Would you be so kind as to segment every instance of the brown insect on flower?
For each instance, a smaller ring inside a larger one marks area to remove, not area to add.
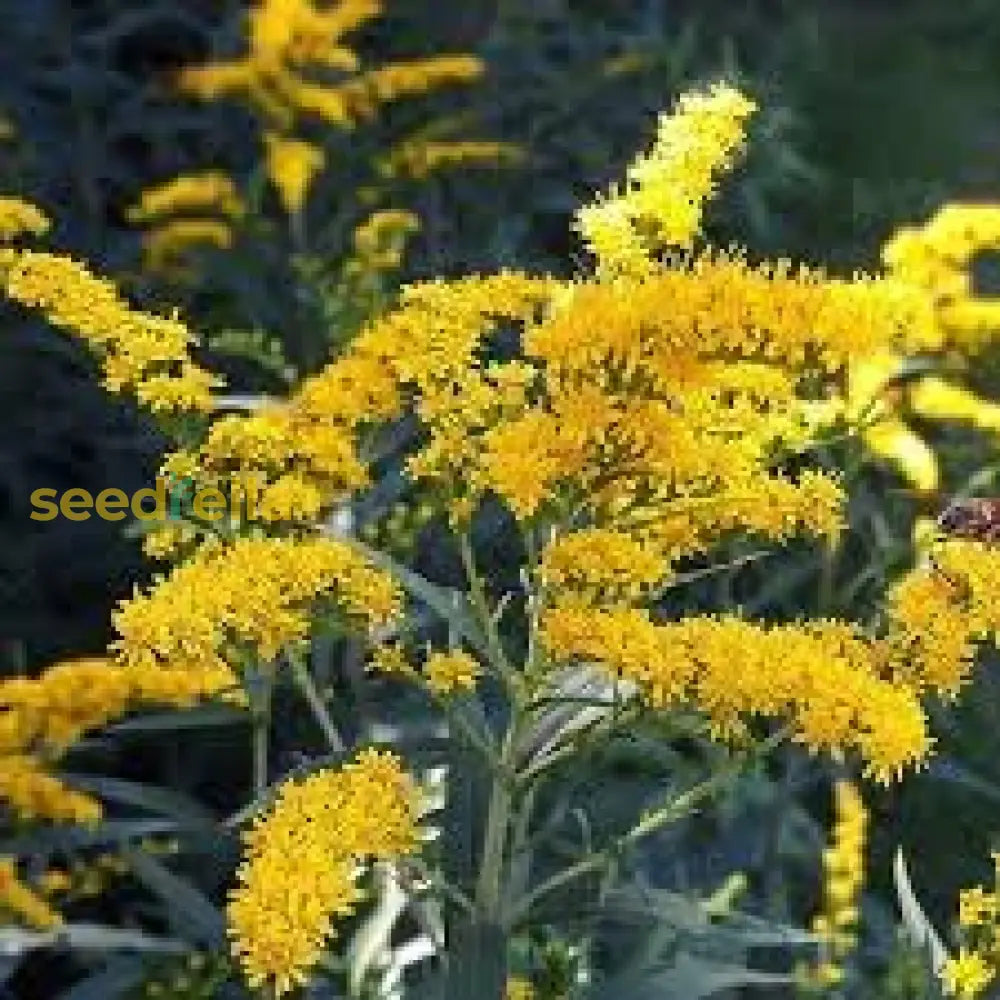
[[[1000,496],[991,498],[971,498],[956,500],[949,504],[939,516],[937,522],[940,529],[948,535],[991,543],[1000,541]]]

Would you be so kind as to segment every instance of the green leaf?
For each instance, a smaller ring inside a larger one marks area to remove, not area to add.
[[[100,775],[82,775],[63,773],[63,777],[75,787],[92,793],[104,800],[109,800],[136,806],[147,811],[168,816],[188,824],[214,827],[215,818],[197,802],[185,795],[165,788],[146,785]]]
[[[145,979],[147,971],[143,962],[137,958],[128,956],[116,956],[107,962],[101,970],[85,978],[57,996],[55,1000],[105,1000],[126,995]]]
[[[932,758],[924,774],[930,778],[954,784],[981,795],[994,801],[1000,801],[1000,787],[993,783],[981,777],[955,759],[942,755]]]
[[[174,874],[161,863],[140,851],[128,849],[123,852],[123,856],[138,879],[163,902],[167,910],[168,921],[177,934],[195,944],[205,946],[215,950],[224,949],[226,942],[226,927],[223,915],[206,897],[187,880]]]
[[[453,628],[456,634],[467,641],[473,648],[485,656],[489,655],[488,643],[470,612],[466,595],[437,586],[384,553],[370,547],[358,539],[353,537],[348,541],[361,552],[373,565],[390,573],[409,594],[428,606]]]
[[[176,833],[178,828],[176,821],[165,819],[143,819],[139,820],[108,820],[91,829],[82,827],[61,826],[34,829],[29,832],[0,841],[0,852],[17,856],[62,852],[70,853],[82,850],[103,847],[116,847],[122,844],[152,836]]]
[[[902,848],[898,847],[896,852],[893,867],[893,873],[903,924],[914,947],[927,952],[935,975],[939,974],[948,957],[947,951],[941,939],[920,905],[910,881]]]
[[[238,724],[249,725],[249,715],[243,710],[220,705],[204,705],[187,709],[153,713],[122,721],[106,728],[105,732],[109,734],[132,733],[157,733],[180,729],[203,728]]]
[[[621,1000],[624,996],[631,1000],[700,1000],[726,990],[749,986],[779,986],[788,984],[793,980],[790,975],[754,970],[742,965],[724,963],[682,952],[673,967],[667,970],[643,975],[617,977],[587,993],[587,1000]]]

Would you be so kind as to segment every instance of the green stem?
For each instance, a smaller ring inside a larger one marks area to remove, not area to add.
[[[252,714],[253,768],[253,782],[254,798],[259,799],[265,794],[268,784],[269,735],[271,699],[273,684],[273,678],[265,668],[257,671],[256,681],[260,688],[253,694]]]
[[[515,738],[516,725],[512,722],[505,737],[498,765],[493,773],[492,786],[487,814],[485,836],[475,897],[478,912],[491,922],[499,922],[503,902],[504,866],[511,819],[512,797],[509,769]]]
[[[347,748],[335,725],[304,661],[297,653],[289,652],[287,657],[291,666],[294,678],[300,691],[311,710],[316,721],[323,733],[329,748],[336,753],[345,752]]]
[[[476,570],[474,556],[468,532],[462,532],[459,536],[460,554],[469,583],[471,601],[485,635],[487,651],[492,664],[506,682],[512,696],[517,697],[521,689],[520,679],[506,655],[494,617],[491,612],[483,583]]]
[[[617,839],[607,848],[589,855],[552,876],[524,896],[513,909],[510,923],[514,924],[528,916],[533,907],[542,899],[558,889],[584,876],[606,870],[629,848],[666,825],[681,819],[690,814],[700,803],[714,795],[732,778],[742,770],[746,761],[740,758],[710,778],[643,817],[632,829]],[[789,735],[786,727],[755,748],[754,758],[766,753],[781,743]]]
[[[410,870],[428,884],[430,891],[436,891],[446,898],[457,908],[461,910],[467,915],[473,915],[475,911],[474,903],[457,887],[442,876],[437,876],[430,871],[421,859],[414,857],[410,857],[399,863],[401,871]]]

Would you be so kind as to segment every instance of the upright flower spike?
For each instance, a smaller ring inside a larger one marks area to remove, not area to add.
[[[835,786],[835,820],[832,843],[823,853],[823,904],[820,913],[813,919],[812,929],[820,941],[822,952],[820,961],[805,973],[807,981],[827,988],[843,981],[843,963],[856,945],[860,895],[864,884],[866,833],[868,816],[863,800],[854,785],[847,781],[839,781]]]
[[[717,84],[704,93],[692,92],[682,95],[672,113],[661,115],[655,142],[649,152],[639,156],[628,169],[625,186],[577,212],[576,225],[586,245],[596,257],[600,274],[642,277],[656,269],[650,257],[656,249],[667,246],[690,250],[700,229],[704,202],[714,194],[717,174],[731,167],[743,144],[745,124],[755,109],[754,103],[738,91],[724,84]]]

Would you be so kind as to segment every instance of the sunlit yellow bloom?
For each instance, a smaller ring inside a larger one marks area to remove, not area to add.
[[[333,931],[333,920],[351,913],[362,897],[357,883],[360,863],[372,859],[389,859],[410,853],[416,846],[416,825],[419,806],[417,791],[393,754],[367,751],[338,771],[325,770],[283,786],[274,805],[244,834],[245,860],[237,873],[239,885],[233,892],[227,909],[234,950],[252,987],[270,985],[277,997],[305,983]]]
[[[312,522],[317,518],[324,505],[324,495],[315,485],[299,473],[291,472],[283,475],[265,487],[260,495],[256,510],[261,518],[268,521]]]
[[[599,663],[621,678],[636,684],[653,707],[663,709],[692,703],[705,711],[719,735],[738,730],[746,715],[789,716],[797,732],[797,739],[813,750],[835,751],[853,747],[865,761],[868,775],[885,783],[923,760],[932,748],[923,710],[914,693],[880,678],[880,666],[888,652],[865,640],[848,624],[823,621],[772,627],[733,618],[692,618],[655,625],[643,611],[567,605],[550,609],[542,619],[542,638],[550,656],[557,660],[581,660]]]
[[[745,124],[756,105],[740,92],[719,83],[705,93],[691,92],[681,96],[673,112],[660,117],[656,141],[649,152],[638,157],[629,168],[625,186],[577,213],[577,226],[588,248],[597,256],[599,272],[643,277],[651,271],[648,253],[662,246],[689,248],[701,227],[702,205],[714,192],[716,175],[731,166],[743,143]],[[652,230],[648,235],[637,228],[644,223]]]
[[[636,600],[666,576],[667,567],[662,553],[623,532],[608,528],[589,528],[563,535],[547,546],[539,561],[539,577],[548,588],[578,591],[592,598],[613,599],[620,596]]]
[[[978,642],[991,639],[1000,631],[1000,614],[995,596],[1000,585],[1000,563],[994,550],[976,541],[960,539],[949,539],[929,546],[929,558],[926,564],[911,571],[889,593],[889,609],[896,633],[893,666],[908,683],[953,696],[960,688],[970,672]]]

